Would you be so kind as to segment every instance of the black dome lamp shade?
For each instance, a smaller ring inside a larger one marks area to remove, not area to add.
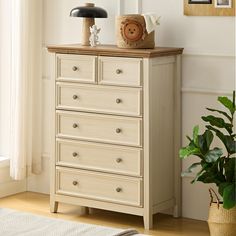
[[[96,8],[94,3],[86,3],[85,6],[77,7],[71,10],[70,15],[72,17],[80,17],[84,18],[83,20],[82,39],[82,45],[84,46],[88,46],[90,45],[89,41],[90,31],[90,27],[94,25],[95,23],[94,17],[95,18],[106,18],[108,17],[107,13],[104,9],[97,7]]]

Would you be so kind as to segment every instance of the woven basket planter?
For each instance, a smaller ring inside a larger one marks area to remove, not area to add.
[[[147,33],[145,20],[143,16],[138,14],[134,14],[130,15],[126,15],[118,16],[116,19],[116,32],[117,46],[120,48],[128,48],[147,49],[151,49],[155,47],[155,33],[154,31],[149,34]]]
[[[217,196],[214,190],[210,189],[211,199],[211,205],[210,203],[208,222],[209,227],[211,236],[235,236],[236,234],[236,207],[233,208],[229,210],[223,208],[223,204],[221,203],[220,202],[218,196],[216,202],[213,202],[213,200],[212,193],[213,193]]]

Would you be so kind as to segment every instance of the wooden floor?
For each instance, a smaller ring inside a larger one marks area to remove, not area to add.
[[[141,217],[105,211],[98,210],[94,210],[89,214],[81,214],[81,208],[74,206],[62,204],[59,204],[59,213],[53,214],[49,212],[49,196],[41,194],[27,192],[0,199],[0,208],[9,208],[32,213],[49,217],[57,218],[74,221],[99,225],[122,228],[136,228],[140,232],[148,235],[169,236],[208,236],[209,232],[208,227],[206,222],[199,221],[187,219],[175,219],[170,216],[159,214],[155,216],[154,221],[154,229],[149,231],[143,229],[143,222]]]

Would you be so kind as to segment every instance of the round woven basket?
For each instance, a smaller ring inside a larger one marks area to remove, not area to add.
[[[117,16],[116,21],[116,32],[117,46],[120,48],[128,48],[147,49],[151,49],[155,47],[155,33],[154,31],[149,34],[147,33],[145,20],[143,16],[138,14],[130,14],[132,15],[127,15]]]
[[[211,190],[210,188],[211,202],[209,212],[208,223],[211,236],[235,236],[236,234],[236,207],[233,208],[229,210],[223,208],[223,204],[222,203],[221,204],[217,195],[212,188]],[[217,198],[216,202],[214,202],[212,194],[214,194]]]

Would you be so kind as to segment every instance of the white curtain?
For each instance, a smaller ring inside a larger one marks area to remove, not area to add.
[[[12,20],[11,24],[12,30],[11,65],[10,102],[11,113],[10,124],[10,174],[13,179],[20,180],[33,173],[38,174],[41,172],[41,81],[41,66],[42,32],[42,0],[10,0],[12,5]]]

